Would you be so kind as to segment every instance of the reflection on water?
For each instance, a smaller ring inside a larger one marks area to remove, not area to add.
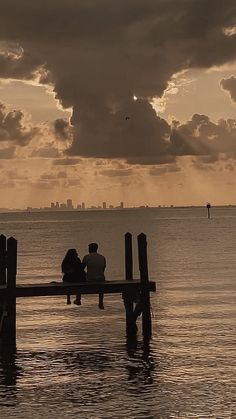
[[[227,317],[221,323],[209,314],[207,322],[203,323],[201,317],[192,316],[190,311],[177,312],[178,300],[182,296],[176,293],[176,301],[169,302],[164,299],[164,307],[161,292],[153,301],[155,316],[153,320],[154,336],[150,343],[142,341],[139,333],[136,339],[125,341],[125,322],[122,304],[118,297],[106,297],[106,313],[97,310],[97,297],[84,297],[83,307],[66,306],[63,297],[52,298],[51,309],[44,310],[48,305],[48,299],[28,299],[28,304],[34,305],[35,312],[34,323],[25,315],[26,323],[22,317],[18,322],[18,346],[16,354],[10,355],[8,351],[1,353],[0,368],[0,388],[1,418],[42,418],[119,418],[234,418],[233,404],[235,376],[232,366],[234,361],[233,330]],[[171,317],[171,313],[176,311],[176,318]],[[64,320],[60,326],[60,319]],[[56,327],[56,318],[59,323]]]
[[[76,418],[78,414],[85,418],[132,417],[150,417],[147,408],[142,409],[142,394],[147,396],[153,383],[152,372],[154,368],[154,364],[149,345],[138,342],[135,338],[125,344],[114,347],[106,346],[80,349],[68,348],[63,351],[42,351],[32,352],[18,351],[9,355],[8,351],[2,351],[0,362],[0,376],[1,418],[14,417],[19,418],[23,417],[41,417],[42,413],[47,417]],[[50,402],[50,409],[45,411],[44,404]],[[119,406],[116,405],[119,399]]]
[[[0,356],[0,385],[9,386],[15,386],[17,376],[20,376],[20,367],[17,367],[16,362],[16,358],[15,353],[10,351],[1,349]]]
[[[127,363],[126,367],[128,372],[128,380],[134,383],[137,387],[140,386],[140,390],[147,385],[153,384],[152,372],[154,369],[154,359],[150,350],[150,341],[145,341],[139,342],[135,336],[127,340],[126,348],[130,363]]]

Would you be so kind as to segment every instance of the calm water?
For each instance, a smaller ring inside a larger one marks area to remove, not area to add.
[[[12,358],[1,355],[0,366],[0,418],[67,418],[122,418],[153,419],[170,418],[236,418],[235,337],[236,208],[212,209],[212,220],[207,220],[205,208],[193,209],[158,209],[69,213],[0,214],[0,234],[12,235],[18,239],[18,282],[36,282],[60,280],[60,264],[66,250],[71,247],[76,247],[82,256],[87,252],[87,242],[96,241],[100,244],[100,250],[108,259],[107,279],[115,279],[123,277],[124,254],[123,235],[127,230],[135,235],[143,231],[148,235],[149,267],[150,277],[158,282],[158,292],[152,295],[153,321],[153,338],[149,347],[143,347],[140,333],[137,344],[130,347],[126,345],[124,311],[120,295],[105,296],[105,312],[97,310],[97,296],[84,296],[82,307],[65,305],[65,297],[22,299],[17,300],[17,354]],[[137,262],[135,258],[135,272],[138,276]]]

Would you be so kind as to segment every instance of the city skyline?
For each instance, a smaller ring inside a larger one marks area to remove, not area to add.
[[[107,204],[107,202],[103,201],[101,205],[97,205],[86,206],[85,202],[82,201],[81,203],[73,204],[73,200],[70,198],[66,200],[66,204],[65,202],[61,203],[59,201],[53,202],[51,202],[50,209],[53,210],[61,210],[65,209],[69,210],[82,209],[80,210],[97,208],[102,209],[109,209],[118,208],[123,209],[124,207],[124,202],[122,201],[116,206],[112,204]]]
[[[25,208],[16,208],[0,207],[0,213],[13,212],[45,212],[78,211],[104,210],[107,211],[112,210],[147,209],[160,209],[183,208],[212,208],[223,207],[225,208],[236,207],[236,205],[227,203],[219,205],[213,205],[209,203],[202,203],[202,205],[177,205],[171,204],[169,205],[158,203],[154,205],[148,205],[147,203],[143,203],[140,205],[127,205],[123,202],[113,204],[105,202],[97,203],[94,205],[87,204],[83,202],[74,204],[68,206],[67,202],[63,202],[55,201],[57,202],[52,202],[48,205],[44,206],[42,205],[38,207],[29,206]],[[68,200],[71,201],[71,199]]]

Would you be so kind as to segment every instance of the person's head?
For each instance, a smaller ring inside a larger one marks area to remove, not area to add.
[[[96,243],[90,243],[88,246],[89,253],[93,253],[97,252],[98,246],[98,244]]]
[[[69,249],[66,254],[65,257],[67,259],[72,260],[77,258],[78,256],[76,249]]]

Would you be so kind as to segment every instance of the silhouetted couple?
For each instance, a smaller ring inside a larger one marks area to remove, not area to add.
[[[88,246],[89,254],[85,255],[82,262],[77,253],[76,249],[69,249],[66,254],[62,262],[61,268],[63,275],[62,282],[68,282],[73,283],[89,281],[92,282],[101,282],[105,281],[105,276],[104,274],[106,266],[106,261],[105,257],[97,252],[98,247],[97,243],[90,243]],[[99,302],[98,306],[100,309],[104,309],[103,298],[104,297],[103,293],[99,293]],[[77,293],[76,298],[74,302],[77,305],[81,305],[81,294]],[[71,304],[70,295],[67,295],[67,304]]]

